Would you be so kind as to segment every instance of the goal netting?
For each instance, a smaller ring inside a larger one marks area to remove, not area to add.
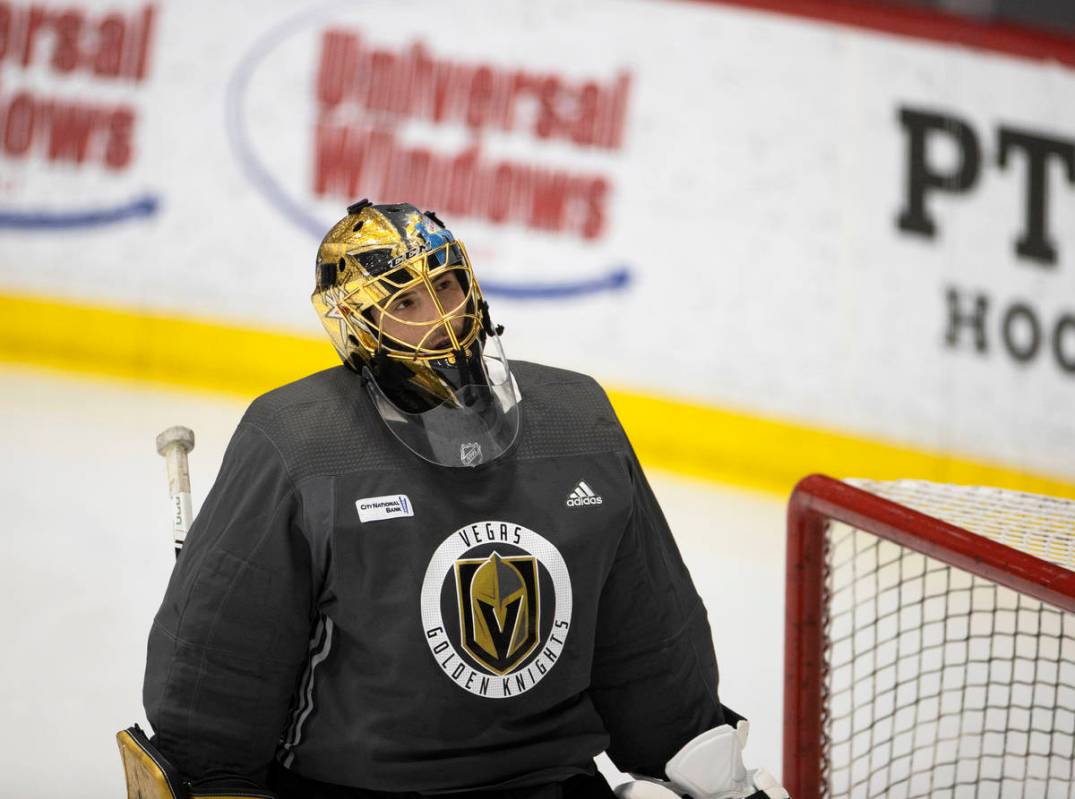
[[[788,596],[784,782],[795,799],[819,797],[1034,797],[1075,799],[1075,502],[1003,490],[907,481],[836,481],[814,475],[801,483],[789,509]]]

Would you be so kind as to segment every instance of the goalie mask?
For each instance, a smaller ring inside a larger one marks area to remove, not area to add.
[[[423,213],[409,204],[374,205],[364,200],[349,207],[348,214],[327,233],[318,250],[313,305],[344,364],[363,375],[371,400],[393,435],[419,456],[441,466],[472,466],[491,461],[508,449],[519,432],[519,394],[462,241],[456,240],[431,211]]]

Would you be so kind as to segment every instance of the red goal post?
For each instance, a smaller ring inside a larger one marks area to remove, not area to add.
[[[1075,797],[1075,503],[1013,492],[906,481],[853,484],[814,474],[800,481],[789,502],[787,540],[783,782],[794,799],[826,797],[1012,795],[1012,785],[1034,784],[1028,795]],[[1017,740],[1019,752],[1009,752],[1006,739]],[[997,788],[978,793],[978,784]]]

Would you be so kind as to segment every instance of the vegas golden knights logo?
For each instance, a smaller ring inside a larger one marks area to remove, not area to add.
[[[573,594],[570,571],[558,548],[541,534],[512,521],[482,520],[468,523],[448,534],[431,555],[421,586],[421,630],[437,668],[460,689],[483,699],[510,701],[537,687],[563,660],[572,623]]]
[[[502,557],[495,551],[485,558],[455,560],[455,573],[460,615],[460,637],[463,648],[475,660],[494,674],[504,675],[510,672],[531,654],[539,642],[540,620],[540,603],[537,559],[532,556],[514,556]]]

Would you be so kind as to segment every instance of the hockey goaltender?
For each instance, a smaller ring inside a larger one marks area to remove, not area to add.
[[[280,797],[284,799],[360,799],[451,794],[458,797],[530,799],[614,796],[592,760],[602,750],[639,780],[618,791],[621,796],[786,797],[767,773],[742,768],[747,724],[719,701],[717,666],[705,612],[651,489],[602,389],[587,376],[529,363],[508,363],[464,246],[433,214],[405,204],[375,205],[362,200],[327,233],[317,252],[314,306],[343,363],[255,399],[231,439],[217,478],[186,540],[150,633],[143,699],[153,738],[134,727],[119,734],[131,797]]]

